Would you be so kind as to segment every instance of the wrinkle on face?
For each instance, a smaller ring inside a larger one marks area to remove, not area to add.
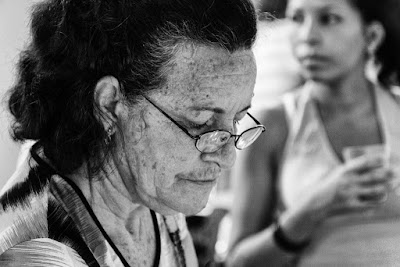
[[[254,86],[256,68],[253,53],[249,50],[242,53],[231,53],[227,51],[221,52],[222,49],[217,51],[208,57],[197,56],[205,51],[209,52],[208,47],[201,47],[194,48],[185,46],[174,60],[182,63],[180,64],[173,64],[171,68],[172,73],[165,86],[160,93],[165,96],[170,96],[171,100],[166,103],[170,103],[170,109],[178,113],[188,109],[192,106],[213,106],[218,98],[230,98],[234,90],[221,90],[221,88],[225,88],[227,83],[232,86],[248,83],[250,91]],[[178,90],[182,93],[178,96],[171,96],[171,92],[171,91]],[[233,110],[239,108],[230,104],[226,104],[227,109]],[[179,102],[179,106],[174,104]]]
[[[232,53],[217,47],[198,46],[183,46],[181,51],[177,53],[173,64],[170,64],[166,82],[162,88],[149,92],[148,97],[162,110],[193,135],[197,135],[211,130],[220,129],[232,131],[234,122],[239,117],[243,117],[243,113],[250,105],[253,94],[256,72],[254,56],[251,50],[239,51]],[[158,212],[164,214],[171,214],[176,211],[188,214],[194,214],[200,211],[206,204],[211,191],[221,173],[221,169],[232,165],[236,153],[232,141],[218,151],[205,156],[195,148],[195,141],[185,133],[151,104],[147,103],[144,108],[143,117],[146,122],[142,140],[137,151],[133,151],[132,155],[141,152],[139,165],[136,169],[139,174],[136,189],[141,195],[143,202]],[[197,130],[191,124],[199,124],[205,129]],[[203,183],[195,183],[201,181],[212,181]]]

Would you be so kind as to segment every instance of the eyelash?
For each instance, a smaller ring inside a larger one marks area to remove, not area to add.
[[[206,127],[207,126],[207,122],[203,124],[198,124],[191,122],[190,123],[190,128],[197,130],[200,130]]]
[[[208,121],[203,124],[198,124],[191,122],[189,122],[190,126],[190,128],[197,130],[199,130],[203,129],[208,126]],[[233,120],[233,122],[234,126],[236,126],[240,124],[239,120]]]

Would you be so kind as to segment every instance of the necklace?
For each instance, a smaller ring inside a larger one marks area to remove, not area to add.
[[[181,267],[186,267],[186,261],[184,251],[181,240],[179,227],[177,225],[175,218],[172,219],[174,220],[170,220],[165,216],[163,216],[164,222],[168,231],[170,239],[174,246],[174,251],[178,261],[178,265]]]
[[[66,182],[68,183],[78,196],[96,225],[103,235],[104,237],[113,249],[121,261],[124,267],[130,267],[130,266],[117,247],[108,235],[104,229],[84,196],[82,192],[76,184],[71,180],[56,172],[56,170],[46,162],[42,158],[37,155],[35,151],[31,150],[31,154],[35,161],[41,166],[51,171],[52,173],[57,174]],[[159,266],[161,251],[161,240],[160,235],[157,218],[155,212],[150,209],[150,211],[156,236],[156,256],[153,267]]]
[[[90,216],[107,241],[113,249],[125,267],[130,267],[130,266],[117,247],[106,232],[80,189],[73,181],[66,177],[60,174],[51,166],[46,162],[36,153],[35,148],[37,147],[35,143],[34,148],[35,149],[31,149],[31,154],[34,159],[39,165],[44,168],[55,174],[59,175],[66,183],[68,183],[78,196],[88,212]],[[179,228],[177,226],[175,221],[175,225],[174,229],[171,228],[171,224],[167,222],[169,220],[164,216],[162,216],[168,232],[171,241],[174,246],[174,251],[177,258],[178,264],[181,267],[186,267],[186,262],[185,255],[181,240]],[[153,210],[149,209],[151,215],[155,233],[156,237],[156,255],[155,260],[153,266],[155,267],[159,266],[160,259],[161,253],[161,240],[157,217]]]
[[[129,263],[125,259],[120,251],[108,235],[102,226],[83,194],[76,184],[71,181],[71,180],[64,177],[60,175],[61,178],[68,183],[79,197],[90,215],[98,228],[102,233],[104,237],[113,249],[125,267],[130,267]],[[159,266],[161,247],[160,234],[157,220],[156,215],[154,211],[150,209],[150,213],[152,218],[154,228],[156,235],[156,256],[153,267]]]

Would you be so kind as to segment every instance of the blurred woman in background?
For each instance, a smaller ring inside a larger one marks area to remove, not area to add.
[[[400,45],[400,1],[396,0],[289,0],[286,15],[292,25],[290,40],[293,52],[300,64],[302,74],[306,81],[301,90],[285,95],[281,103],[261,112],[262,123],[267,126],[267,133],[243,156],[244,160],[234,174],[234,186],[235,204],[233,208],[233,225],[228,263],[232,266],[281,266],[285,265],[310,266],[396,266],[400,260],[397,246],[400,242],[400,196],[396,194],[394,188],[400,172],[396,171],[395,164],[400,156],[400,102],[394,91],[400,75],[400,55],[397,50]]]

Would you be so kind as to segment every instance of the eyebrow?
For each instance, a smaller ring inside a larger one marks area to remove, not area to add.
[[[325,11],[334,9],[333,10],[337,9],[335,10],[341,10],[342,8],[341,6],[337,6],[333,4],[328,4],[328,5],[321,7],[318,9]]]
[[[215,113],[222,114],[226,113],[224,112],[226,111],[220,108],[210,107],[197,107],[195,106],[190,108],[195,111],[211,111]],[[248,105],[238,112],[239,113],[246,111],[251,108],[251,105]]]
[[[336,5],[332,3],[329,3],[329,4],[322,6],[317,7],[317,10],[320,12],[324,12],[334,10],[343,10],[343,7],[341,6]]]
[[[318,11],[319,12],[324,12],[332,10],[341,10],[341,7],[331,3],[329,3],[325,5],[323,4],[315,6],[314,9]],[[293,12],[294,11],[301,10],[304,8],[295,7],[291,10]],[[289,8],[288,11],[290,11],[290,10]]]

